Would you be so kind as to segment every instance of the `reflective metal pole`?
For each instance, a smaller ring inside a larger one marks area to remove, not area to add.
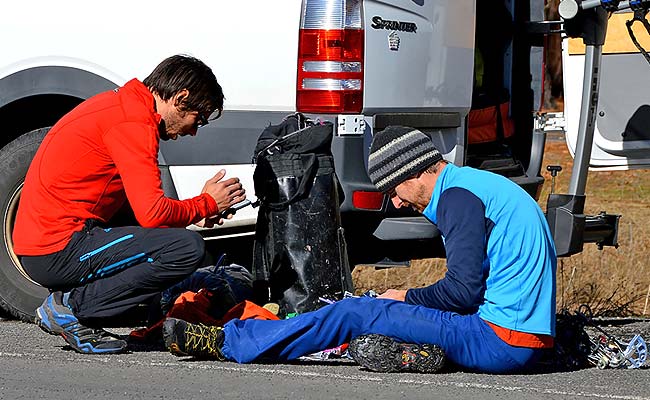
[[[591,153],[593,142],[598,101],[601,62],[602,58],[602,45],[587,45],[585,53],[584,74],[581,107],[577,138],[576,149],[571,178],[568,191],[570,195],[584,195],[586,184]]]

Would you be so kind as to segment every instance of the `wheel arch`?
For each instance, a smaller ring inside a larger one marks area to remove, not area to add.
[[[103,91],[114,89],[117,85],[109,80],[94,73],[77,68],[65,66],[37,66],[15,72],[0,79],[0,121],[3,121],[3,127],[0,133],[0,148],[4,146],[22,134],[41,127],[51,126],[66,113],[84,100]]]

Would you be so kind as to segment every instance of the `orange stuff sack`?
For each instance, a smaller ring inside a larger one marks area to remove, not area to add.
[[[175,301],[168,314],[150,327],[133,330],[129,335],[130,339],[143,342],[153,341],[161,337],[162,331],[162,326],[165,318],[169,317],[181,319],[193,323],[202,323],[208,325],[218,325],[219,321],[211,317],[208,312],[209,308],[210,310],[212,293],[208,290],[202,289],[197,292],[188,291],[181,294]]]
[[[227,312],[221,321],[221,325],[222,325],[233,319],[239,319],[243,320],[248,319],[271,320],[279,320],[279,317],[268,310],[252,302],[246,300],[236,305]]]
[[[130,332],[129,337],[134,340],[141,342],[146,342],[153,341],[161,337],[163,321],[168,317],[181,319],[191,323],[216,326],[220,326],[233,319],[248,319],[279,320],[277,316],[266,309],[255,304],[249,301],[240,302],[229,310],[220,321],[211,317],[208,311],[211,306],[211,301],[212,293],[208,290],[202,289],[195,293],[190,291],[182,293],[175,301],[172,307],[165,317],[150,327],[138,329]]]
[[[470,110],[468,118],[468,144],[474,144],[494,142],[512,136],[514,132],[514,125],[512,120],[509,116],[509,102],[507,101],[500,104],[498,109],[496,105]],[[501,123],[503,136],[499,138],[499,123]]]

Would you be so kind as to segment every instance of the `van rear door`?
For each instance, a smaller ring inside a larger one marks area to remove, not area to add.
[[[368,115],[379,112],[461,111],[467,113],[471,103],[474,51],[474,35],[475,5],[473,0],[407,0],[391,1],[365,0],[364,5],[365,51],[364,62],[365,71],[363,113]]]
[[[628,34],[625,22],[633,17],[632,12],[620,12],[612,15],[609,19],[600,72],[600,87],[593,146],[590,162],[590,168],[603,170],[645,168],[650,167],[650,81],[647,77],[650,73],[650,65],[636,47]],[[571,153],[575,155],[582,95],[583,73],[585,48],[581,39],[570,39],[563,42],[564,97],[565,105],[564,115],[566,122],[566,141]],[[636,37],[645,50],[650,49],[650,38],[638,21],[633,25]]]

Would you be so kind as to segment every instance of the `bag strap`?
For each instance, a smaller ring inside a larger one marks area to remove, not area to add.
[[[267,153],[267,155],[272,155],[275,151],[280,152],[281,150],[279,145],[283,142],[292,137],[312,127],[314,125],[309,125],[290,133],[283,136],[277,138],[269,144],[255,154],[254,155],[252,160],[253,164],[257,163],[259,158],[263,153]]]
[[[635,22],[638,21],[640,22],[650,36],[650,24],[646,18],[648,11],[640,7],[638,8],[634,8],[634,15],[632,19],[626,21],[626,25],[628,33],[633,43],[649,64],[650,64],[650,56],[646,50],[642,46],[638,41],[633,31],[632,27]]]
[[[283,209],[296,200],[307,193],[309,184],[315,176],[317,171],[317,156],[312,153],[307,154],[302,154],[300,158],[303,166],[303,174],[298,187],[294,195],[290,198],[284,201],[272,203],[272,202],[265,203],[268,208],[274,211],[278,211]]]

